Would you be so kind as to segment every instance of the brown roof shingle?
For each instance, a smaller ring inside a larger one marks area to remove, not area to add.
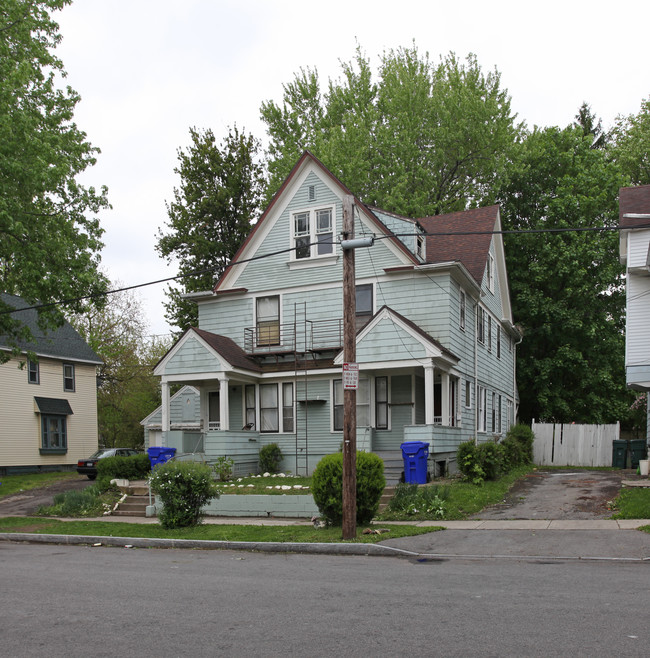
[[[426,232],[434,234],[426,237],[426,255],[428,263],[438,263],[460,261],[480,285],[482,281],[493,232],[498,215],[499,205],[497,205],[451,213],[443,215],[423,218],[418,220]]]
[[[258,364],[247,356],[243,349],[238,346],[232,339],[224,336],[215,334],[196,328],[191,329],[217,352],[225,358],[232,366],[257,372],[262,370]]]

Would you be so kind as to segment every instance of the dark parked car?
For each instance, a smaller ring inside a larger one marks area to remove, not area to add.
[[[97,464],[98,460],[106,457],[121,456],[130,456],[140,454],[137,450],[125,448],[113,448],[109,449],[101,449],[96,452],[87,459],[79,460],[77,464],[77,472],[80,474],[85,475],[92,480],[96,479],[97,475]]]

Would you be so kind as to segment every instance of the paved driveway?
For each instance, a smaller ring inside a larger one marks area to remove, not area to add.
[[[503,502],[485,509],[472,518],[485,520],[492,519],[554,519],[599,519],[610,518],[611,512],[606,505],[617,496],[621,488],[621,480],[635,478],[633,471],[610,471],[548,470],[538,469],[515,484]]]

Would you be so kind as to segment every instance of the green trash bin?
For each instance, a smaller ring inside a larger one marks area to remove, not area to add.
[[[612,463],[613,468],[626,469],[627,458],[628,442],[625,440],[613,440]]]
[[[639,465],[639,460],[646,459],[647,450],[646,441],[645,439],[641,439],[637,440],[630,440],[629,445],[631,456],[631,468],[636,469]]]

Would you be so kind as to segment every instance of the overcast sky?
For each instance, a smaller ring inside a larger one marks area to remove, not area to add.
[[[107,185],[112,208],[100,217],[106,232],[102,261],[109,278],[131,285],[176,275],[176,271],[157,256],[154,247],[158,229],[166,223],[165,200],[172,200],[178,148],[189,145],[189,127],[211,128],[220,141],[233,123],[262,139],[266,137],[258,112],[262,101],[282,99],[282,84],[290,82],[301,67],[316,67],[323,81],[341,76],[340,62],[353,60],[358,42],[376,67],[382,51],[415,45],[435,62],[451,50],[462,58],[472,51],[485,72],[497,67],[511,96],[513,109],[528,126],[569,125],[584,100],[609,128],[618,114],[638,113],[642,100],[650,96],[650,59],[648,48],[650,4],[647,0],[578,2],[573,0],[534,2],[501,0],[411,1],[359,0],[308,2],[293,0],[76,0],[56,16],[63,39],[57,51],[68,73],[67,82],[83,97],[74,117],[93,145],[102,149],[96,166],[81,179],[87,184]],[[152,334],[168,333],[163,307],[165,284],[143,288],[140,294]]]

